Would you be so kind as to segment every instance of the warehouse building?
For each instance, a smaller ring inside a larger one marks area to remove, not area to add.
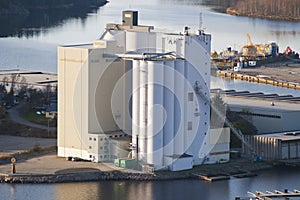
[[[229,110],[237,113],[257,128],[257,134],[263,134],[285,132],[297,130],[300,130],[300,125],[299,121],[300,115],[300,108],[299,103],[295,102],[281,101],[274,101],[266,99],[259,99],[243,97],[231,97],[227,96],[223,98],[227,105]]]
[[[293,131],[291,132],[283,132],[279,133],[269,134],[250,136],[245,136],[245,138],[252,147],[255,153],[260,156],[265,160],[282,160],[295,159],[300,158],[300,131]],[[250,155],[251,152],[249,150],[246,146],[243,146],[243,149],[246,154],[246,155]]]

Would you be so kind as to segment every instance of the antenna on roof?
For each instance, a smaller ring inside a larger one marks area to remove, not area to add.
[[[199,30],[199,35],[203,34],[204,32],[203,23],[202,12],[200,12],[199,15],[199,27],[198,32]]]

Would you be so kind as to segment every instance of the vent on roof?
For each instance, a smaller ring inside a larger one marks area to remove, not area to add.
[[[300,131],[291,131],[293,132],[288,132],[284,133],[284,135],[288,135],[295,136],[300,134]]]

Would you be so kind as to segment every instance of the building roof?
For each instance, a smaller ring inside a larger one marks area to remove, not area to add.
[[[4,77],[7,77],[8,79],[8,83],[12,82],[11,81],[12,75],[16,75],[16,82],[17,84],[22,83],[22,82],[23,76],[27,82],[24,82],[30,86],[36,86],[34,87],[45,86],[49,85],[53,86],[57,85],[57,74],[52,73],[48,73],[36,71],[26,70],[20,70],[17,69],[13,70],[0,70],[0,80],[2,81]]]
[[[300,140],[300,130],[298,131],[293,131],[277,133],[270,134],[256,135],[254,136],[257,137],[265,137],[277,139],[284,141],[299,140]]]
[[[223,97],[222,97],[225,103],[227,103],[229,107],[241,107],[250,108],[256,110],[272,111],[276,112],[281,111],[281,112],[288,111],[300,111],[300,103],[283,101],[273,101],[265,99],[257,99],[241,97],[233,97],[225,96]],[[272,101],[274,104],[274,106],[271,105]]]

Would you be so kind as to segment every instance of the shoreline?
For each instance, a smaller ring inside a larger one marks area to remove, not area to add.
[[[31,169],[25,172],[23,171],[13,174],[0,172],[0,183],[36,184],[52,184],[59,183],[82,182],[109,181],[162,181],[187,179],[197,179],[201,181],[206,180],[202,177],[206,177],[212,180],[218,180],[217,177],[224,176],[228,179],[233,178],[240,178],[249,177],[254,175],[256,176],[259,171],[266,170],[274,168],[274,164],[266,162],[253,162],[242,160],[238,160],[227,163],[219,164],[197,166],[190,170],[174,172],[164,171],[160,171],[153,173],[145,173],[136,170],[116,168],[109,168],[101,170],[101,165],[108,165],[104,163],[88,163],[90,167],[82,167],[80,162],[72,162],[74,168],[61,168],[58,163],[55,172],[45,172],[41,173],[35,169]],[[16,164],[17,171],[21,168],[20,164]],[[11,168],[11,164],[6,164],[6,168]],[[63,162],[71,162],[66,160]],[[94,166],[100,167],[98,169]],[[25,162],[31,162],[30,160]],[[42,156],[36,158],[38,159]]]

